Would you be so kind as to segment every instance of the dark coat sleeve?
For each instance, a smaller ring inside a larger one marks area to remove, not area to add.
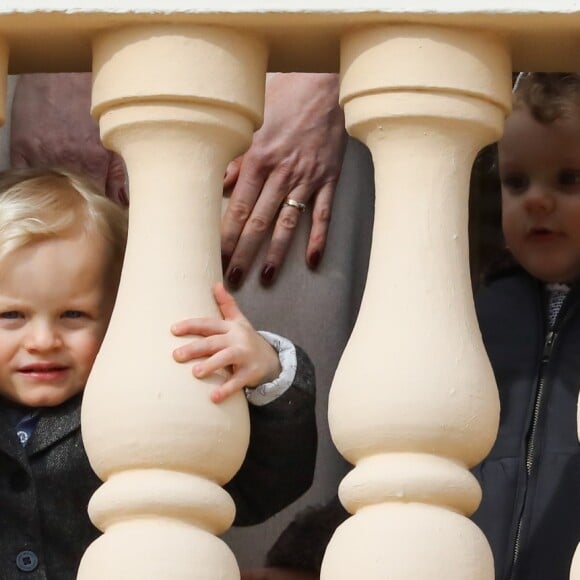
[[[300,497],[311,485],[315,466],[317,439],[315,412],[315,375],[312,363],[302,349],[296,346],[297,360],[297,372],[292,386],[279,398],[264,406],[249,405],[251,430],[249,447],[244,463],[234,478],[225,487],[236,503],[236,517],[234,525],[254,525],[267,519]]]

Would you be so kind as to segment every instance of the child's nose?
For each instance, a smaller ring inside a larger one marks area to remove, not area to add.
[[[525,205],[527,210],[531,212],[548,213],[554,209],[555,201],[553,193],[547,188],[540,185],[536,185],[529,188],[525,196]]]
[[[27,350],[33,352],[41,352],[53,350],[59,348],[62,344],[61,338],[59,332],[52,324],[44,322],[40,322],[31,325],[25,338],[24,345]]]

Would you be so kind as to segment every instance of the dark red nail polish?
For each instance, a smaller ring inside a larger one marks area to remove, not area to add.
[[[242,282],[243,273],[242,269],[236,266],[229,272],[228,279],[228,283],[231,288],[236,289],[240,286],[241,280]]]
[[[276,268],[270,264],[264,266],[261,272],[260,278],[262,285],[267,286],[271,285],[273,281],[276,272]]]
[[[314,270],[317,269],[320,263],[321,259],[322,256],[320,251],[314,251],[316,252],[312,253],[308,261],[308,265],[310,269]]]

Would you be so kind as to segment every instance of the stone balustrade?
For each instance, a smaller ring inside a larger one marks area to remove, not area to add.
[[[99,119],[103,141],[126,159],[131,186],[130,230],[126,261],[114,316],[87,388],[83,412],[83,435],[91,463],[104,483],[90,503],[91,518],[104,533],[86,552],[79,574],[80,580],[167,578],[233,580],[240,576],[233,554],[217,536],[233,521],[233,502],[220,486],[233,476],[243,459],[248,439],[247,407],[242,395],[217,408],[208,401],[209,380],[192,390],[190,368],[174,364],[166,354],[178,343],[167,331],[172,322],[186,316],[216,314],[209,288],[220,277],[219,224],[222,176],[229,160],[244,150],[262,119],[265,71],[339,71],[341,75],[341,99],[349,132],[368,145],[373,156],[377,197],[371,261],[361,313],[330,392],[329,416],[335,446],[355,467],[340,485],[341,500],[353,516],[339,528],[326,553],[322,576],[325,580],[395,578],[399,580],[492,580],[494,563],[483,535],[468,518],[480,503],[480,488],[468,471],[492,448],[499,417],[497,393],[478,330],[471,296],[467,247],[467,198],[470,168],[478,149],[498,138],[510,106],[511,70],[571,70],[577,68],[580,15],[569,2],[479,0],[470,2],[394,1],[265,1],[186,0],[115,2],[87,0],[77,8],[61,0],[4,0],[0,8],[0,120],[7,72],[93,70],[93,114]]]

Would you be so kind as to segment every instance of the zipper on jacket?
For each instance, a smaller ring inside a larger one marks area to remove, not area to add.
[[[540,377],[533,411],[530,435],[528,439],[526,455],[526,467],[527,475],[530,476],[534,465],[534,460],[535,442],[538,422],[543,400],[545,383],[545,369],[553,348],[554,340],[556,336],[555,331],[550,331],[546,336],[542,356]]]
[[[547,332],[544,342],[540,367],[538,384],[535,397],[530,429],[530,434],[527,441],[525,462],[526,472],[526,479],[530,479],[534,466],[536,435],[540,414],[542,410],[546,382],[545,371],[553,350],[554,343],[557,337],[556,324],[554,330]],[[522,511],[519,517],[516,530],[511,567],[510,580],[515,580],[515,572],[519,556],[524,508],[522,506]],[[524,495],[523,506],[525,506],[527,491],[527,484],[526,491]]]

